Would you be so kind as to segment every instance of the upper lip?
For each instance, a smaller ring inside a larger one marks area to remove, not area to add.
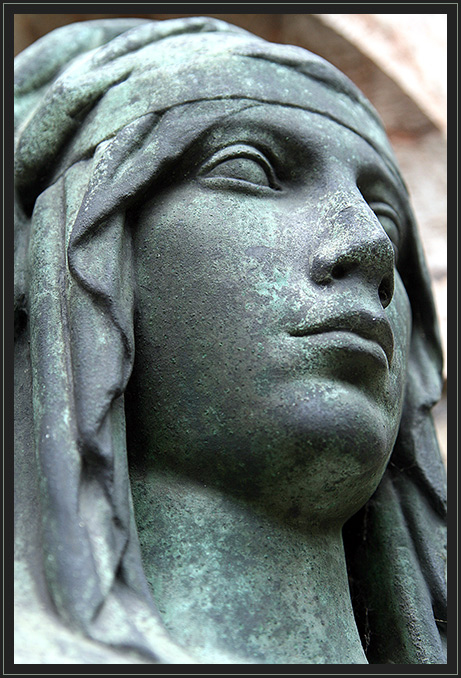
[[[371,340],[379,344],[385,352],[389,366],[391,365],[394,349],[394,336],[389,322],[383,314],[375,315],[367,311],[357,311],[355,312],[330,317],[311,323],[304,323],[289,332],[290,336],[306,336],[325,332],[344,331],[352,332],[366,339]]]

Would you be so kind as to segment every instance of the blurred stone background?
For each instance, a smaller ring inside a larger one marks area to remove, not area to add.
[[[350,77],[371,101],[382,117],[411,195],[427,258],[439,317],[445,356],[443,399],[433,410],[441,449],[445,462],[447,453],[446,412],[447,361],[446,354],[447,284],[446,220],[447,32],[447,14],[389,14],[209,14],[240,26],[268,40],[302,46],[325,58]],[[15,14],[15,55],[46,33],[64,24],[91,19],[130,16],[163,20],[180,16],[198,16],[190,14]]]

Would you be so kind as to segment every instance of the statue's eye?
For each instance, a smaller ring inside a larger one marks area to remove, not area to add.
[[[397,260],[400,242],[401,232],[399,225],[399,218],[395,210],[386,203],[377,202],[373,202],[369,205],[377,217],[386,233],[391,241],[394,248],[396,262]]]
[[[217,187],[230,188],[263,188],[277,190],[278,188],[273,168],[265,156],[255,148],[239,144],[220,150],[207,160],[200,170],[199,177],[201,181],[213,182]]]

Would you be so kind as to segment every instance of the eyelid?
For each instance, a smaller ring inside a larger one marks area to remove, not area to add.
[[[398,212],[386,202],[378,201],[369,201],[369,206],[375,214],[377,218],[382,217],[386,217],[390,219],[395,227],[397,234],[397,243],[388,233],[388,236],[393,243],[397,255],[399,247],[401,243],[402,232],[401,221]]]
[[[400,220],[399,216],[395,209],[385,202],[379,201],[369,201],[369,205],[372,210],[376,213],[382,214],[384,216],[388,216],[394,220],[397,226],[399,226]]]
[[[217,151],[202,166],[199,171],[198,176],[203,177],[210,171],[225,161],[240,158],[246,158],[259,163],[266,173],[269,183],[269,187],[273,190],[279,190],[280,186],[278,184],[274,170],[272,165],[264,154],[255,147],[244,144],[233,144]],[[253,183],[235,179],[228,179],[236,182],[240,181],[243,183]]]
[[[374,212],[377,217],[381,216],[390,218],[394,224],[397,230],[399,237],[401,237],[402,231],[401,220],[397,211],[387,203],[380,201],[369,201],[369,205],[370,209]]]

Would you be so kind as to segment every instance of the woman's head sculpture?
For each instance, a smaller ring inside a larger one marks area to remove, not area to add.
[[[21,552],[40,582],[39,596],[67,626],[107,646],[132,649],[148,662],[188,663],[213,661],[170,633],[149,572],[152,549],[138,543],[138,531],[143,531],[145,468],[168,478],[186,478],[199,496],[219,496],[263,523],[307,542],[342,531],[352,605],[367,663],[445,663],[444,476],[430,412],[441,391],[441,353],[429,281],[407,193],[379,117],[351,81],[322,59],[297,47],[274,45],[216,19],[190,18],[156,22],[133,19],[104,20],[71,25],[44,37],[17,58],[15,170],[16,243],[15,318],[18,376],[17,414],[18,506],[23,523],[18,529]],[[293,663],[361,663],[317,653],[316,659],[293,651]],[[279,664],[278,654],[257,650],[243,661]]]

